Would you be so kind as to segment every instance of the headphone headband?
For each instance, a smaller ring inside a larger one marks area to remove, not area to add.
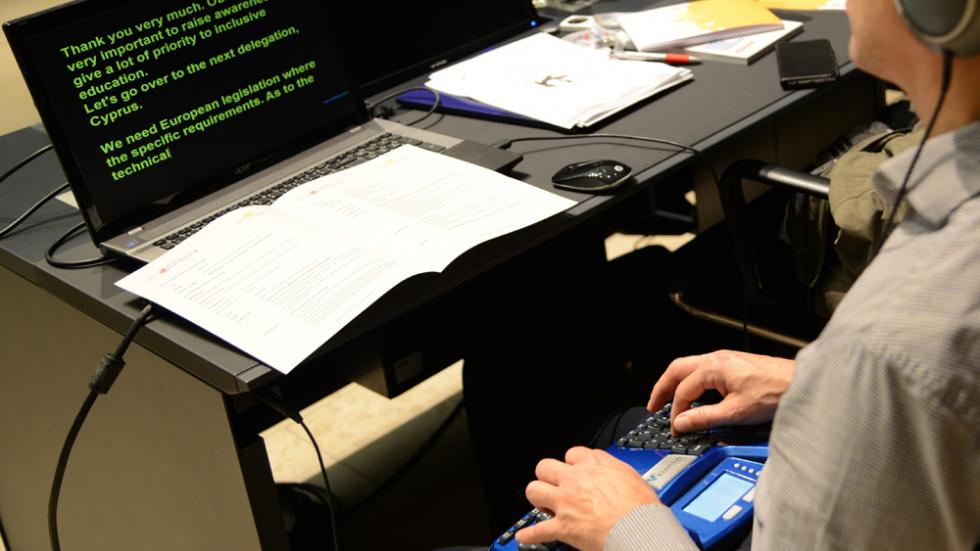
[[[924,42],[939,48],[948,50],[957,55],[966,56],[980,52],[980,0],[894,0],[898,10],[915,34]]]

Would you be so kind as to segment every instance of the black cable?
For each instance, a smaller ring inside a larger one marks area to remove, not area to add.
[[[415,465],[419,462],[424,455],[433,448],[436,442],[441,435],[446,432],[454,419],[464,410],[464,401],[460,400],[453,409],[441,423],[426,439],[408,459],[393,473],[387,478],[372,492],[372,496],[379,494],[389,488],[396,482]]]
[[[78,261],[66,262],[57,260],[53,257],[55,251],[65,243],[83,230],[85,226],[84,222],[78,224],[70,229],[53,243],[45,252],[45,259],[49,265],[57,268],[68,269],[75,269],[93,267],[110,263],[115,259],[113,257],[105,256]]]
[[[96,391],[90,390],[83,403],[65,439],[58,461],[52,484],[48,505],[48,523],[49,537],[53,551],[61,551],[57,522],[57,511],[61,488],[68,460],[76,438],[90,410],[98,396]]]
[[[418,462],[423,455],[433,447],[435,442],[448,428],[451,423],[463,411],[463,402],[462,400],[455,405],[453,409],[442,422],[427,438],[412,455],[409,459],[402,464],[397,470],[386,479],[371,494],[376,495],[382,492],[397,480],[414,465]],[[299,489],[318,497],[320,502],[332,510],[332,496],[329,490],[325,491],[317,486],[306,483],[278,483],[282,486]],[[267,401],[268,394],[259,399],[271,406]],[[280,412],[281,405],[278,404],[272,408]],[[325,472],[321,466],[321,473],[326,481]],[[312,435],[308,434],[312,440]]]
[[[333,496],[322,455],[316,439],[308,427],[303,420],[299,420],[298,423],[306,433],[313,446],[317,456],[319,466],[325,487],[325,495],[330,514],[332,542],[334,551],[340,551],[336,519],[337,515],[336,507]]]
[[[65,183],[47,194],[0,231],[0,239],[5,237],[47,202],[69,187],[69,184]]]
[[[54,475],[48,505],[48,523],[49,537],[53,551],[61,551],[57,520],[57,512],[60,493],[69,457],[75,441],[86,418],[99,394],[106,394],[124,366],[123,356],[140,328],[146,323],[152,311],[152,305],[147,304],[130,326],[115,352],[105,354],[89,383],[90,390],[78,412],[66,436],[58,461]]]
[[[53,146],[49,144],[38,149],[20,161],[2,175],[0,175],[0,183],[1,183],[18,170],[44,153],[53,149]]]
[[[439,91],[425,86],[417,86],[400,90],[387,95],[371,103],[367,104],[367,108],[369,115],[373,116],[373,111],[381,104],[404,93],[414,90],[420,90],[430,92],[434,97],[433,103],[427,111],[420,117],[410,122],[402,123],[406,126],[412,126],[424,120],[434,113],[441,104],[441,95]]]
[[[687,151],[692,152],[704,161],[711,173],[716,185],[719,183],[719,178],[712,164],[704,152],[694,147],[671,140],[641,136],[621,134],[598,133],[594,134],[585,134],[579,135],[557,136],[524,137],[503,140],[494,144],[494,146],[503,149],[507,149],[514,143],[525,141],[546,141],[576,139],[628,139],[661,144],[670,146]]]
[[[300,412],[285,405],[269,391],[258,390],[254,392],[257,399],[284,417],[293,421],[302,427],[306,433],[314,448],[325,487],[325,493],[321,493],[321,498],[325,500],[329,511],[332,542],[334,551],[340,551],[337,527],[337,511],[323,458],[317,442],[312,432],[305,423]]]
[[[276,485],[301,491],[305,493],[316,500],[325,507],[329,507],[331,502],[329,497],[325,488],[317,485],[308,483],[286,482],[281,482]]]
[[[12,231],[45,203],[68,187],[67,183],[49,193],[0,231],[0,240]],[[47,151],[53,149],[51,145],[47,145],[37,150],[20,161],[4,173],[0,178],[0,184],[18,170]]]
[[[942,67],[941,86],[936,106],[930,118],[921,140],[916,149],[905,175],[887,219],[871,250],[872,258],[876,256],[893,229],[894,219],[903,199],[907,193],[910,180],[916,164],[923,150],[925,142],[929,139],[948,91],[951,79],[953,54],[948,50],[941,51],[942,59]]]

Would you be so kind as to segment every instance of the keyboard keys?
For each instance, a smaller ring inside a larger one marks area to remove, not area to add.
[[[671,453],[678,454],[686,454],[687,450],[687,444],[679,441],[676,441],[670,449]]]
[[[254,205],[269,205],[288,191],[304,183],[376,157],[398,147],[403,144],[410,144],[434,151],[441,151],[445,148],[416,139],[385,133],[372,139],[285,180],[241,200],[230,207],[208,216],[169,235],[154,242],[155,246],[165,249],[170,249],[218,217],[236,208]]]
[[[616,445],[620,447],[643,449],[656,449],[668,451],[673,454],[701,455],[717,443],[708,432],[702,431],[673,436],[670,427],[670,402],[659,411],[644,419],[639,425],[617,440]],[[693,402],[691,407],[699,407],[701,403]]]
[[[709,449],[715,442],[708,440],[702,440],[688,447],[686,453],[690,455],[701,455]]]
[[[518,549],[520,551],[552,551],[558,547],[559,542],[544,542],[546,543],[532,544],[519,544]]]

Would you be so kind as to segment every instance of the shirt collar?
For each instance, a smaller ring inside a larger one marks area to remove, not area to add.
[[[925,143],[908,185],[907,199],[912,210],[932,224],[941,225],[958,206],[980,192],[980,120],[930,139]],[[887,203],[893,204],[917,148],[912,148],[882,163],[872,179],[874,188]]]

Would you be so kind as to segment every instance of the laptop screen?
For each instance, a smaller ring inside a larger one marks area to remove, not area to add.
[[[4,29],[93,236],[98,242],[132,225],[164,213],[191,198],[239,179],[367,119],[363,103],[347,76],[334,43],[325,3],[319,0],[83,0],[6,24]]]
[[[410,78],[433,70],[445,64],[528,30],[537,24],[536,14],[530,0],[495,0],[465,7],[457,0],[432,0],[425,2],[392,2],[378,5],[378,9],[366,9],[364,2],[337,2],[336,10],[339,20],[345,23],[338,30],[349,50],[352,76],[360,85],[365,94],[372,94]]]

